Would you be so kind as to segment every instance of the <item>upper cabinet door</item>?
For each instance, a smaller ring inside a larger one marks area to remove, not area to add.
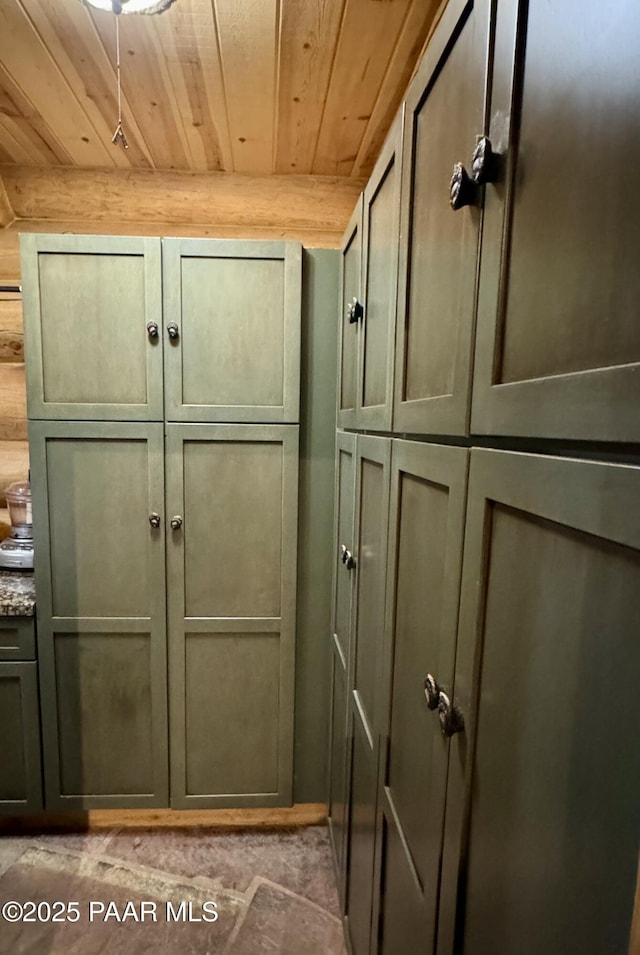
[[[356,420],[358,428],[389,431],[391,425],[393,372],[398,261],[403,108],[393,126],[364,193],[363,220],[363,264],[364,298],[358,357],[358,386]]]
[[[506,158],[499,184],[487,186],[479,300],[477,349],[472,418],[472,432],[594,440],[638,441],[640,437],[640,323],[638,319],[640,276],[637,260],[640,243],[640,195],[634,172],[640,164],[640,6],[632,0],[601,4],[567,0],[562,3],[530,3],[501,0],[498,10],[490,137],[495,151]]]
[[[342,248],[341,285],[341,312],[339,342],[339,370],[337,424],[339,428],[354,428],[356,424],[357,365],[360,322],[363,314],[361,277],[362,273],[362,220],[363,196],[361,196],[353,213],[344,235]]]
[[[627,955],[637,875],[640,822],[640,776],[637,757],[640,732],[640,526],[637,516],[640,493],[640,467],[500,451],[472,449],[454,691],[467,728],[451,740],[442,880],[438,955],[605,955]]]
[[[161,261],[161,244],[158,238],[71,236],[71,235],[21,235],[22,274],[29,416],[34,419],[159,420],[163,419]]]
[[[485,97],[491,5],[488,0],[451,0],[406,97],[396,345],[396,363],[393,429],[398,432],[463,434],[467,433],[478,248],[482,191],[470,181],[471,160],[477,138],[485,129]],[[465,172],[456,166],[459,189],[455,212],[450,202],[452,173],[456,164],[464,164]]]
[[[298,422],[299,416],[301,278],[301,248],[298,243],[187,239],[163,239],[163,277],[165,357],[165,407],[167,420],[190,422]]]

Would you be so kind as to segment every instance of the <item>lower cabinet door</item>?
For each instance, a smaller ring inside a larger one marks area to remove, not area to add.
[[[42,781],[40,731],[36,662],[2,662],[0,666],[0,726],[2,730],[2,757],[0,761],[0,812],[8,814],[39,811],[42,807]]]
[[[377,858],[375,884],[380,887],[375,909],[379,955],[412,955],[432,952],[436,933],[442,839],[445,808],[449,743],[440,723],[441,692],[452,698],[469,451],[463,448],[394,440],[392,451],[385,640],[384,697],[389,700],[388,717],[383,735],[387,742],[381,761]]]
[[[347,674],[346,663],[334,638],[331,655],[332,664],[330,746],[329,752],[330,772],[328,811],[329,826],[334,856],[339,897],[342,909],[344,909],[345,871],[346,854],[345,850],[347,811],[347,779],[346,774],[347,738]]]
[[[358,435],[356,448],[355,569],[353,632],[349,669],[350,677],[349,722],[350,752],[348,756],[348,802],[346,896],[346,924],[353,955],[369,955],[373,907],[373,878],[376,837],[377,782],[381,727],[384,721],[382,687],[382,673],[389,488],[390,439]]]
[[[163,427],[160,423],[64,422],[34,421],[30,425],[30,448],[36,556],[37,618],[46,802],[49,809],[162,807],[168,803]]]
[[[230,425],[168,424],[167,429],[167,534],[170,703],[171,805],[175,808],[289,805],[292,799],[293,712],[298,473],[298,427],[294,425]]]
[[[627,955],[637,874],[640,827],[640,773],[638,765],[640,722],[640,467],[488,450],[472,450],[454,697],[463,713],[468,731],[451,739],[438,955],[604,955]]]

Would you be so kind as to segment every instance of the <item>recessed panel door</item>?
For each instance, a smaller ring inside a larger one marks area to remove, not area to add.
[[[360,197],[345,232],[342,247],[341,286],[340,301],[341,305],[338,365],[339,369],[338,392],[337,423],[339,428],[353,428],[356,424],[357,381],[358,373],[358,356],[360,336],[360,328],[363,315],[362,262],[362,225],[363,201]]]
[[[363,205],[363,273],[364,297],[359,346],[358,365],[359,369],[356,420],[358,428],[389,430],[391,423],[399,233],[403,109],[393,125],[365,190]]]
[[[356,459],[356,522],[354,635],[350,664],[349,734],[352,740],[348,772],[349,793],[346,904],[347,925],[354,955],[368,955],[371,939],[374,888],[372,877],[375,859],[377,786],[380,732],[383,724],[382,669],[389,486],[390,439],[370,436],[358,436]]]
[[[454,694],[469,730],[453,737],[450,762],[441,914],[439,955],[546,955],[551,951],[575,955],[627,955],[636,883],[640,829],[640,778],[637,755],[640,732],[640,526],[637,519],[640,489],[640,467],[486,450],[472,450],[460,620]]]
[[[396,364],[393,429],[398,432],[467,434],[475,305],[476,272],[483,191],[468,180],[455,212],[450,205],[450,183],[455,164],[462,163],[469,178],[476,138],[484,132],[486,80],[491,8],[490,0],[451,0],[406,96],[396,346]]]
[[[171,773],[171,805],[178,808],[291,804],[292,791],[293,701],[297,532],[297,475],[298,429],[294,426],[175,425],[167,425],[167,494],[168,534]]]
[[[354,517],[356,435],[346,432],[338,432],[336,438],[335,524],[331,642],[332,654],[332,703],[330,755],[329,820],[337,866],[339,889],[342,898],[344,891],[345,834],[346,830],[347,782],[346,764],[347,756],[348,663],[351,655],[352,615],[355,568]]]
[[[167,806],[168,756],[167,746],[163,431],[162,424],[49,422],[30,422],[30,445],[36,550],[37,619],[46,799],[49,808],[140,807]]]
[[[3,732],[2,759],[0,763],[0,812],[10,814],[28,812],[33,813],[42,809],[42,783],[40,725],[37,682],[37,664],[33,662],[12,662],[0,662],[0,723]]]
[[[388,701],[388,720],[382,737],[389,741],[382,759],[379,816],[378,875],[375,882],[381,885],[377,908],[381,955],[411,955],[418,951],[432,952],[435,940],[449,751],[449,742],[440,725],[440,691],[452,697],[455,657],[468,461],[467,449],[393,440],[391,475],[389,556],[387,578],[384,693]]]
[[[299,416],[300,332],[301,312],[301,249],[298,243],[187,239],[163,239],[163,293],[165,352],[165,407],[167,421],[269,422],[298,422]]]
[[[472,420],[473,433],[632,442],[640,440],[640,324],[637,319],[640,284],[636,250],[640,247],[640,192],[631,173],[640,162],[640,9],[634,0],[619,0],[606,4],[586,4],[573,0],[557,4],[509,0],[498,4],[490,136],[494,149],[507,159],[498,181],[486,187]]]
[[[27,366],[28,413],[30,418],[114,420],[163,420],[161,258],[161,247],[159,238],[22,234],[21,239],[25,344],[29,359]]]

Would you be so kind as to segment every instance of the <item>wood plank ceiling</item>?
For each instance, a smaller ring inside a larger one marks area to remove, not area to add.
[[[110,143],[116,121],[114,16],[86,7],[81,0],[0,0],[0,164],[37,167],[65,166],[87,169],[144,169],[247,174],[265,176],[286,174],[362,178],[370,172],[431,27],[439,0],[177,0],[165,14],[153,16],[120,16],[124,122],[130,146],[126,152]]]

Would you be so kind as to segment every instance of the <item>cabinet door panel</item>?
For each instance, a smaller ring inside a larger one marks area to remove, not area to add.
[[[30,418],[50,418],[116,420],[162,420],[162,336],[150,337],[146,325],[152,321],[162,328],[160,239],[142,238],[29,235],[21,236],[26,351],[29,357],[27,365],[28,407]]]
[[[354,428],[356,423],[357,378],[358,372],[357,363],[360,335],[360,322],[350,320],[349,308],[354,299],[362,304],[363,291],[361,282],[362,264],[362,230],[363,198],[360,197],[344,235],[342,248],[341,287],[340,301],[341,305],[338,364],[339,370],[337,422],[339,428]]]
[[[301,294],[301,249],[297,243],[240,242],[226,240],[163,239],[163,257],[165,340],[165,405],[168,421],[295,422],[299,416],[300,324]],[[167,337],[170,323],[178,325],[177,338]]]
[[[171,803],[176,808],[252,805],[285,805],[291,802],[297,515],[297,472],[298,428],[293,426],[174,425],[167,426],[167,515],[182,517],[182,527],[168,531],[170,696],[171,744]]]
[[[391,423],[391,415],[398,257],[403,110],[402,109],[390,132],[365,191],[363,204],[364,242],[363,268],[364,284],[364,315],[360,333],[358,391],[356,419],[358,428],[389,430]]]
[[[458,898],[459,946],[454,949],[469,955],[542,955],[552,950],[574,955],[627,955],[635,888],[640,817],[640,780],[635,759],[640,723],[638,632],[640,627],[640,537],[637,522],[628,522],[640,499],[640,468],[494,451],[472,451],[455,696],[464,713],[469,733],[454,737],[450,773],[443,893],[447,898],[441,952],[451,953],[458,854],[465,856],[465,886]],[[460,828],[468,821],[468,843],[460,845]],[[470,786],[462,800],[464,766]]]
[[[332,679],[330,745],[330,775],[328,812],[331,837],[334,853],[339,895],[342,909],[344,907],[345,879],[345,847],[348,795],[346,773],[347,751],[347,725],[348,713],[347,674],[346,663],[334,641],[332,648]]]
[[[49,809],[167,805],[166,653],[164,529],[150,527],[149,516],[155,512],[163,524],[164,502],[163,437],[161,424],[32,422],[30,428],[36,569],[39,662],[41,683],[46,794]],[[114,747],[113,739],[127,739],[127,747]]]
[[[634,251],[640,243],[640,193],[628,187],[622,169],[634,169],[640,161],[640,10],[631,0],[586,8],[576,0],[558,5],[509,2],[499,5],[491,134],[495,147],[510,157],[503,182],[487,188],[478,320],[478,337],[472,425],[474,432],[637,442],[640,436],[637,409],[640,398],[640,332],[637,315],[640,280]],[[593,142],[605,138],[608,147],[593,151]],[[504,123],[511,109],[510,130]]]
[[[396,367],[393,429],[400,432],[465,434],[467,430],[475,302],[476,269],[481,212],[476,203],[454,212],[448,202],[448,187],[454,163],[463,162],[468,168],[477,135],[483,133],[490,4],[487,0],[450,2],[406,98],[403,168],[401,234],[396,346]]]
[[[374,868],[376,801],[377,747],[372,753],[371,741],[356,708],[351,719],[352,744],[350,779],[346,905],[347,927],[353,955],[368,955],[370,949],[373,890],[372,872]]]
[[[388,582],[385,636],[385,697],[389,697],[389,718],[384,735],[389,744],[381,770],[381,828],[385,835],[380,850],[381,881],[384,888],[380,904],[381,955],[398,955],[434,946],[449,745],[441,732],[437,712],[427,709],[423,683],[429,672],[447,693],[452,693],[453,682],[468,460],[467,449],[394,441],[392,455]],[[399,898],[397,880],[404,888]]]
[[[0,763],[0,812],[12,814],[39,811],[42,807],[42,774],[36,663],[2,662],[0,666],[0,724],[3,733],[2,756]]]
[[[355,485],[355,465],[356,435],[344,432],[338,432],[336,438],[336,476],[334,558],[332,629],[335,640],[344,659],[348,660],[351,650],[351,628],[354,568],[343,560],[343,546],[348,550],[352,557],[355,552],[354,527]]]

